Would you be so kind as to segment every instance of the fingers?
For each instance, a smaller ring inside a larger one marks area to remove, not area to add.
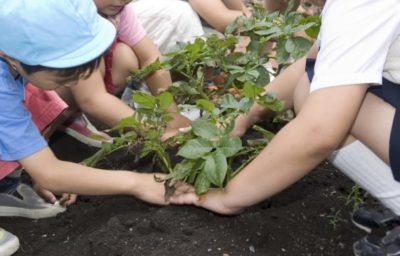
[[[191,204],[198,205],[199,203],[199,197],[196,195],[194,187],[182,182],[178,182],[175,186],[175,190],[174,194],[170,197],[169,198],[169,202],[173,204]]]
[[[184,193],[182,194],[176,194],[169,198],[169,202],[172,204],[188,204],[199,205],[199,201],[200,203],[198,196],[194,193]]]
[[[62,206],[66,207],[71,205],[75,203],[77,198],[77,196],[76,194],[72,194],[64,193],[61,195],[61,199],[60,197],[59,202]]]
[[[54,204],[57,200],[56,196],[51,192],[47,190],[43,189],[39,187],[35,184],[33,187],[37,194],[40,196],[47,202]]]

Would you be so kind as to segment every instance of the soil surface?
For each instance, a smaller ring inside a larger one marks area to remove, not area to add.
[[[18,236],[22,246],[15,256],[52,256],[73,255],[82,256],[91,255],[110,256],[114,255],[155,256],[171,255],[176,256],[197,256],[212,255],[219,256],[260,255],[283,256],[306,255],[343,256],[352,255],[352,243],[366,235],[351,224],[350,215],[353,208],[352,204],[345,205],[353,183],[328,164],[323,163],[302,180],[274,197],[248,209],[239,215],[230,217],[217,215],[202,209],[189,206],[171,206],[161,207],[150,205],[127,196],[89,197],[80,197],[77,203],[69,208],[66,212],[54,218],[35,220],[19,218],[0,218],[0,226]],[[59,158],[78,162],[96,151],[60,133],[52,137],[51,146]]]

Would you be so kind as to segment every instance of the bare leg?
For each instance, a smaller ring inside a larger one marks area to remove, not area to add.
[[[114,86],[114,95],[120,92],[126,87],[127,83],[127,79],[130,74],[130,71],[139,69],[139,61],[137,57],[131,48],[127,45],[122,43],[118,43],[115,49],[113,54],[112,73],[112,78]]]

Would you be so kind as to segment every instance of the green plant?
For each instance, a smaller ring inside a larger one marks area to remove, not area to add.
[[[235,21],[228,29],[225,37],[214,35],[197,39],[191,43],[181,44],[177,50],[166,54],[167,59],[163,61],[158,60],[141,70],[132,73],[131,79],[142,79],[158,69],[168,69],[180,80],[175,81],[168,91],[156,96],[135,92],[132,100],[140,106],[134,115],[123,120],[109,132],[118,133],[112,144],[105,144],[103,148],[85,162],[89,165],[94,165],[108,154],[117,150],[124,149],[133,154],[143,157],[151,155],[163,172],[167,173],[167,185],[172,186],[180,180],[193,185],[197,194],[203,194],[211,187],[222,187],[255,157],[273,137],[273,133],[257,126],[253,128],[262,134],[262,138],[250,141],[244,146],[240,138],[229,136],[234,127],[234,121],[238,115],[247,113],[255,102],[278,113],[282,111],[283,105],[274,94],[266,93],[263,87],[269,83],[271,73],[265,67],[271,56],[262,52],[262,45],[269,41],[277,42],[276,57],[280,64],[285,64],[292,58],[299,58],[311,44],[305,43],[304,38],[297,38],[294,33],[314,27],[314,22],[306,22],[293,12],[282,15],[276,13],[264,15],[259,9],[255,9],[253,17]],[[193,122],[190,130],[184,133],[180,132],[160,144],[160,140],[171,117],[167,110],[174,99],[183,108],[198,108],[201,112],[201,118]],[[235,46],[243,35],[249,35],[252,40],[245,53],[235,51]],[[171,152],[176,152],[176,157],[171,157]],[[285,50],[280,50],[283,44]]]
[[[358,209],[363,205],[365,200],[364,201],[365,196],[366,198],[367,192],[364,192],[359,185],[355,184],[352,187],[350,194],[347,196],[346,201],[346,205],[352,204],[353,206],[353,211],[357,210]]]
[[[260,5],[255,5],[251,17],[240,16],[232,23],[228,26],[225,32],[227,34],[235,34],[250,37],[251,41],[248,47],[248,51],[256,53],[260,56],[269,55],[269,58],[275,58],[278,64],[278,73],[283,68],[297,59],[304,56],[311,46],[311,42],[306,38],[298,34],[305,31],[305,34],[312,38],[316,37],[319,31],[320,23],[320,18],[315,16],[307,17],[303,17],[300,13],[287,11],[281,14],[277,12],[269,13]],[[268,42],[276,44],[273,49],[276,53],[274,57],[268,52],[264,51],[265,47]],[[289,5],[288,10],[292,9]]]
[[[144,157],[151,153],[155,153],[166,171],[171,171],[171,165],[168,153],[165,151],[171,146],[167,143],[160,143],[161,138],[164,133],[166,125],[173,119],[167,111],[167,108],[173,103],[173,96],[168,92],[164,92],[157,96],[153,96],[142,92],[135,92],[133,95],[133,101],[140,105],[133,116],[121,120],[118,125],[107,131],[112,132],[117,132],[118,136],[114,137],[112,143],[104,143],[101,149],[92,156],[83,162],[89,166],[93,166],[99,161],[109,154],[117,150],[125,148],[133,154],[139,154],[140,157]]]

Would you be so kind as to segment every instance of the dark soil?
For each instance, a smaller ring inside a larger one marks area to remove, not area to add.
[[[341,256],[352,255],[352,244],[365,235],[351,224],[349,216],[353,208],[352,204],[346,205],[346,200],[354,184],[328,164],[324,162],[309,175],[288,189],[276,196],[248,209],[239,215],[230,217],[216,215],[208,211],[190,206],[172,206],[160,207],[147,204],[133,198],[125,196],[91,197],[80,197],[77,203],[69,208],[67,212],[54,218],[39,220],[16,218],[0,218],[0,226],[20,237],[21,247],[16,255],[52,256],[57,255],[101,255],[108,256],[112,255],[159,256],[169,255],[180,256],[193,255],[197,256],[210,255],[228,256],[247,255],[269,255],[273,256],[284,255],[312,255]],[[52,138],[51,146],[60,158],[78,162],[95,151],[61,133]]]

